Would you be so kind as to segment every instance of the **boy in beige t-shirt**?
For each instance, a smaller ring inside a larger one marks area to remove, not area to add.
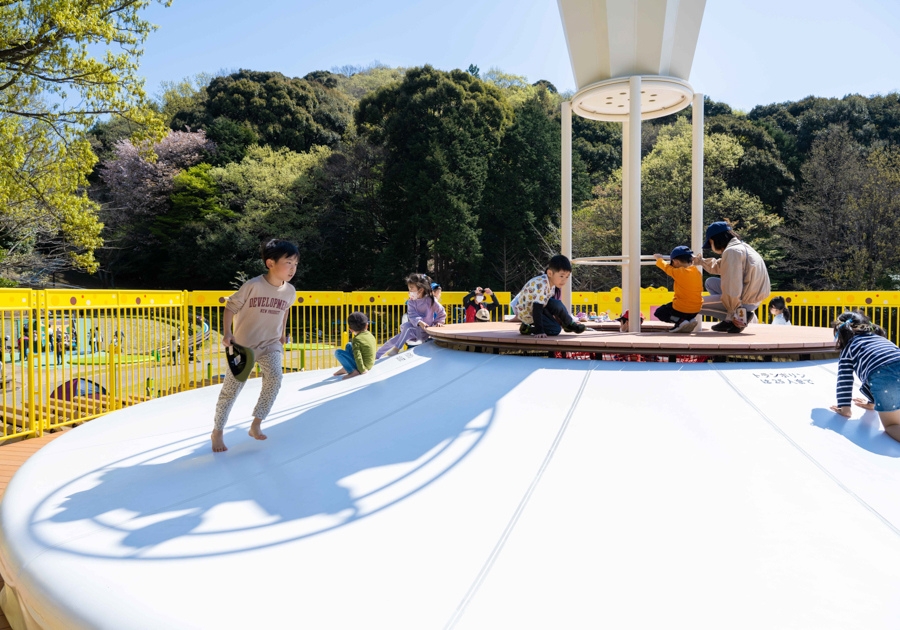
[[[296,291],[289,281],[295,274],[300,254],[294,244],[283,240],[273,239],[262,245],[262,258],[268,270],[267,274],[258,276],[246,282],[229,298],[225,307],[223,325],[225,332],[221,343],[227,348],[234,343],[253,349],[256,361],[262,372],[262,390],[255,409],[249,435],[258,440],[265,440],[266,436],[260,431],[261,423],[269,413],[280,388],[282,377],[282,360],[286,321],[291,307],[296,299]],[[216,406],[215,425],[211,438],[213,452],[227,451],[222,434],[228,415],[244,383],[236,380],[230,370],[225,370],[225,380]]]

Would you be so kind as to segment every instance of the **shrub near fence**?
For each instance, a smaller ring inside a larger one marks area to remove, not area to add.
[[[220,341],[222,314],[229,291],[84,291],[0,289],[0,336],[4,337],[2,372],[4,384],[2,394],[3,427],[0,440],[41,435],[43,431],[79,423],[114,410],[160,396],[221,382],[227,369]],[[348,342],[347,315],[356,310],[366,313],[379,346],[398,331],[405,311],[406,292],[320,292],[299,290],[289,315],[283,366],[286,372],[336,367],[332,352]],[[841,311],[858,308],[887,330],[892,341],[898,343],[900,292],[783,292],[783,296],[791,308],[795,325],[827,326]],[[620,314],[621,290],[599,293],[573,292],[573,311]],[[642,311],[648,317],[657,306],[672,301],[673,294],[663,289],[642,289]],[[462,300],[466,293],[445,291],[441,297],[451,324],[463,321]],[[510,293],[497,293],[504,314],[508,313]],[[757,314],[762,322],[770,320],[766,303]],[[57,338],[64,340],[60,350]]]

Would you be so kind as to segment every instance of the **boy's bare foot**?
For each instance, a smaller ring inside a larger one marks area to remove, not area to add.
[[[260,440],[266,440],[267,436],[261,432],[261,425],[262,419],[254,418],[249,431],[249,435],[255,439]]]
[[[333,374],[333,376],[338,376],[343,375],[348,373],[346,371],[343,367]]]
[[[223,452],[228,450],[224,442],[223,431],[219,430],[213,430],[211,436],[212,448],[213,452]]]

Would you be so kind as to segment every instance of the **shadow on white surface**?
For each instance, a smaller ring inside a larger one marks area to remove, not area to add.
[[[884,431],[876,411],[867,411],[859,418],[846,418],[826,408],[817,408],[812,410],[811,417],[812,425],[836,433],[840,435],[859,447],[877,455],[894,458],[900,458],[900,444],[888,435]]]
[[[297,540],[338,528],[386,509],[435,482],[467,456],[491,427],[496,403],[521,381],[521,374],[514,373],[508,378],[478,379],[478,368],[491,360],[487,357],[454,376],[431,368],[426,360],[413,369],[390,374],[379,380],[356,378],[343,383],[332,376],[312,386],[296,388],[287,380],[282,392],[291,392],[293,405],[276,408],[264,428],[268,439],[264,443],[244,438],[249,422],[234,418],[226,431],[227,453],[212,455],[206,432],[168,441],[89,470],[46,495],[33,512],[31,535],[44,544],[73,554],[94,557],[154,559],[204,557],[248,551]],[[81,545],[76,535],[69,541],[57,540],[52,528],[80,522],[93,524],[86,531],[115,536],[115,546]],[[236,527],[228,506],[237,504],[254,516]],[[460,388],[479,389],[477,396],[459,398]],[[244,403],[255,400],[256,392],[245,392]],[[167,543],[182,538],[181,543],[169,551]],[[312,399],[307,392],[316,387],[319,398]],[[264,536],[253,537],[254,530],[269,530]],[[296,527],[280,527],[295,521]]]

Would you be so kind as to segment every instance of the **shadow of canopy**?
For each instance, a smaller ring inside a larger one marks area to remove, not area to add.
[[[378,380],[362,377],[342,382],[332,378],[312,386],[287,382],[281,393],[289,393],[290,407],[276,407],[266,424],[267,441],[235,440],[251,420],[234,411],[226,432],[226,443],[235,442],[225,454],[212,455],[206,431],[169,441],[96,468],[46,495],[33,511],[30,530],[36,541],[82,556],[152,560],[216,556],[253,550],[302,539],[344,526],[391,507],[443,477],[475,450],[492,425],[498,403],[535,373],[532,363],[523,362],[520,368],[486,373],[484,369],[496,356],[454,352],[439,364],[426,357],[409,357],[414,369],[398,369]],[[53,526],[84,522],[85,537],[66,533],[67,541],[54,541]],[[548,361],[541,364],[548,369],[589,371],[590,365]],[[105,544],[92,546],[90,532],[104,531]],[[242,398],[247,410],[255,400],[255,390],[246,390]]]

